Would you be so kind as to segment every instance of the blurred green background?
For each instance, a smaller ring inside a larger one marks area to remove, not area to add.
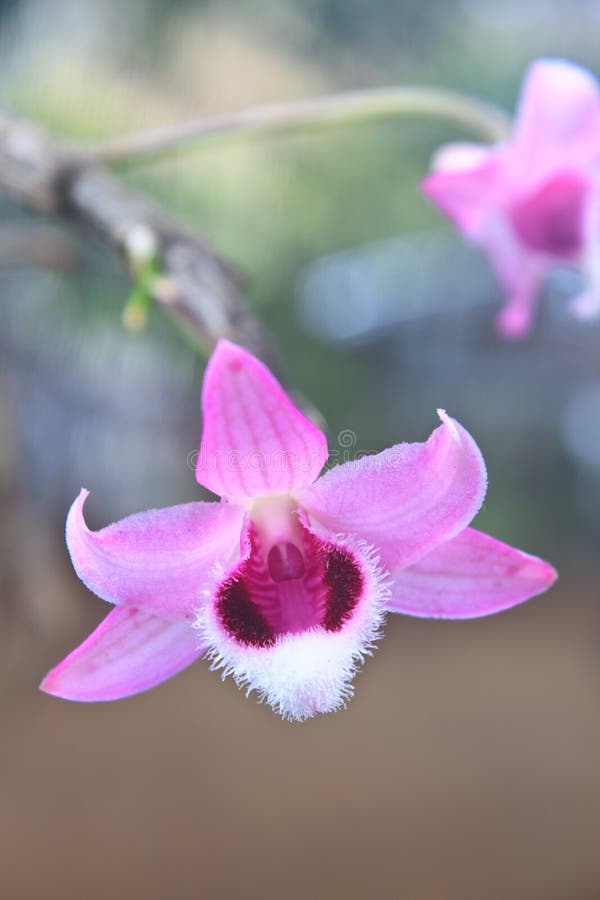
[[[210,143],[121,170],[121,177],[180,217],[249,277],[248,301],[274,332],[292,380],[324,413],[333,450],[343,429],[356,435],[351,451],[376,451],[399,440],[423,440],[435,425],[435,407],[445,407],[474,433],[489,464],[490,490],[478,526],[557,563],[562,579],[551,593],[499,617],[460,624],[390,618],[382,646],[357,680],[357,694],[347,711],[300,725],[286,724],[199,664],[148,694],[106,706],[72,705],[38,693],[40,678],[99,622],[107,607],[85,591],[70,568],[62,536],[65,511],[82,484],[90,489],[89,521],[97,527],[136,510],[200,498],[188,461],[199,435],[198,394],[204,362],[160,311],[140,336],[123,331],[120,315],[130,289],[120,261],[91,235],[54,223],[69,250],[65,271],[18,266],[6,248],[42,223],[4,199],[0,205],[0,872],[2,898],[280,898],[385,896],[421,900],[596,900],[600,897],[600,352],[600,326],[570,320],[565,299],[576,286],[574,273],[558,272],[548,286],[535,335],[520,345],[499,343],[491,323],[500,298],[482,257],[455,237],[417,192],[432,152],[440,142],[464,136],[439,123],[402,119],[314,133]],[[249,0],[245,3],[150,0],[16,0],[0,3],[0,94],[2,105],[73,139],[91,139],[249,104],[380,84],[442,84],[513,107],[524,68],[537,55],[563,55],[600,72],[600,6],[595,0],[414,3],[385,0]]]

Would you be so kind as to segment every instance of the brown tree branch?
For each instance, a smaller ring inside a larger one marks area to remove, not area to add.
[[[179,224],[167,213],[129,188],[99,165],[90,163],[77,147],[55,138],[37,125],[0,111],[0,191],[6,192],[24,207],[54,217],[62,217],[94,230],[106,243],[118,249],[124,256],[134,282],[136,246],[141,232],[154,249],[160,266],[161,276],[155,280],[153,293],[156,303],[184,325],[207,352],[221,336],[245,345],[281,374],[279,364],[270,335],[248,308],[243,296],[243,282],[240,273],[220,259],[200,237]]]

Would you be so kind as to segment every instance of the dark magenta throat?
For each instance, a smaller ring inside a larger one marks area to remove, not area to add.
[[[298,541],[285,540],[272,546],[265,555],[255,529],[249,525],[250,555],[220,587],[217,597],[217,612],[222,625],[237,642],[250,646],[265,647],[272,645],[280,635],[299,633],[318,626],[330,632],[339,631],[352,615],[363,591],[363,577],[360,567],[350,551],[330,543],[322,542],[304,527],[300,528]]]
[[[563,173],[546,182],[532,194],[516,203],[511,210],[511,219],[515,230],[524,244],[531,249],[560,258],[573,258],[581,251],[583,243],[583,224],[585,204],[589,185],[577,174]]]

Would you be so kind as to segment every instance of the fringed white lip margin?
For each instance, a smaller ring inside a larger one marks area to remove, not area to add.
[[[242,644],[229,635],[220,620],[214,597],[203,602],[195,623],[213,670],[220,670],[223,678],[231,675],[239,687],[246,690],[246,695],[256,691],[259,699],[288,721],[301,721],[320,713],[332,712],[346,705],[354,693],[352,680],[367,656],[371,656],[376,642],[381,638],[386,609],[390,599],[390,585],[387,572],[381,567],[377,551],[362,541],[347,537],[331,536],[329,541],[350,554],[360,570],[363,580],[362,592],[349,617],[337,631],[328,631],[322,626],[315,626],[303,632],[279,635],[271,646],[259,647]]]

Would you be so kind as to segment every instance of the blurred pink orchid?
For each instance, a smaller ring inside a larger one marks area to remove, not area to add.
[[[485,250],[507,298],[497,320],[498,331],[506,338],[516,339],[526,336],[532,329],[537,296],[548,271],[561,264],[578,268],[586,279],[586,290],[571,302],[574,313],[585,318],[600,313],[600,91],[593,75],[578,66],[562,60],[540,60],[532,64],[525,77],[512,137],[492,147],[474,144],[451,144],[441,148],[433,159],[433,171],[422,183],[423,192],[452,220],[462,232]]]
[[[340,707],[352,694],[351,678],[380,633],[386,611],[430,617],[468,618],[500,611],[545,590],[556,578],[552,566],[467,527],[482,503],[486,485],[485,465],[475,442],[459,424],[440,411],[441,423],[426,443],[399,444],[376,455],[338,466],[318,477],[328,455],[325,436],[293,404],[265,366],[239,346],[221,340],[209,362],[203,386],[203,432],[196,472],[197,481],[223,498],[220,502],[198,502],[137,514],[93,533],[83,520],[84,489],[74,503],[67,518],[66,539],[77,574],[91,590],[115,606],[97,629],[44,679],[41,689],[66,699],[86,701],[112,700],[145,690],[174,675],[203,654],[226,675],[258,694],[286,719],[299,720]]]

